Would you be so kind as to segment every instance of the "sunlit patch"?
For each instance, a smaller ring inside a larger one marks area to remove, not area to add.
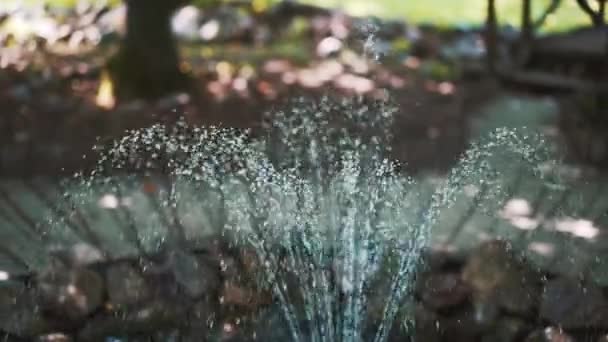
[[[441,244],[437,244],[432,247],[433,252],[436,253],[453,253],[457,252],[458,248],[455,245],[447,243],[443,243]]]
[[[223,331],[226,333],[233,333],[235,330],[235,326],[233,324],[229,323],[224,323],[223,327]]]
[[[78,290],[74,284],[69,284],[67,288],[67,293],[70,295],[76,295],[78,292]]]
[[[513,226],[522,230],[532,230],[536,229],[539,225],[539,221],[535,219],[527,217],[514,217],[509,219],[509,221]]]
[[[36,340],[38,341],[45,342],[64,342],[71,341],[71,338],[66,335],[62,333],[52,333],[40,337]],[[107,341],[114,341],[116,340],[110,339]]]
[[[485,232],[480,232],[477,234],[477,238],[480,240],[478,241],[487,241],[495,239],[495,237]]]
[[[454,93],[455,89],[455,87],[453,83],[449,82],[442,82],[438,85],[437,89],[440,94],[445,95],[450,95]]]
[[[261,13],[268,9],[271,4],[272,3],[268,0],[253,0],[251,4],[252,7],[255,13]]]
[[[291,69],[291,67],[290,63],[286,60],[278,60],[274,59],[276,60],[270,60],[266,61],[263,67],[263,70],[268,73],[280,73],[285,72]]]
[[[577,237],[578,237],[590,240],[594,239],[599,235],[600,231],[597,227],[595,227],[592,221],[581,219],[566,218],[559,220],[555,223],[555,229],[560,232],[569,233]]]
[[[370,70],[369,66],[367,61],[355,53],[351,51],[344,51],[341,56],[343,63],[350,67],[354,73],[361,74],[367,74]]]
[[[218,35],[220,31],[220,25],[218,20],[213,19],[209,21],[202,25],[199,31],[200,38],[207,41],[215,39]]]
[[[105,260],[102,252],[96,248],[88,244],[84,243],[78,243],[72,247],[72,259],[77,260],[81,264],[91,264],[101,262]]]
[[[445,96],[454,94],[456,88],[454,84],[451,82],[438,82],[430,80],[429,80],[425,82],[424,86],[426,90],[433,93],[437,93]]]
[[[235,78],[232,85],[235,90],[241,92],[242,92],[248,89],[247,88],[248,83],[246,79],[241,77],[237,77],[239,78]]]
[[[319,76],[315,70],[307,69],[302,69],[298,74],[298,79],[301,86],[308,88],[317,88],[323,85],[323,80]]]
[[[555,253],[555,247],[553,244],[544,242],[533,242],[529,244],[528,249],[529,250],[539,255],[549,257],[554,255]]]
[[[539,220],[530,216],[533,214],[533,208],[527,200],[522,198],[513,198],[508,201],[498,215],[505,219],[516,228],[523,230],[535,230],[540,224]]]
[[[326,81],[330,81],[344,72],[344,68],[342,64],[334,60],[329,60],[319,64],[317,67],[317,73],[321,80]]]
[[[257,87],[258,91],[264,95],[266,97],[271,99],[276,97],[278,94],[275,88],[274,88],[270,82],[265,81],[261,81],[257,83]]]
[[[96,99],[96,104],[101,108],[106,109],[110,109],[114,108],[116,104],[116,100],[114,96],[114,86],[111,79],[109,74],[107,71],[103,71],[101,77],[100,83],[97,94]]]
[[[239,71],[239,75],[247,80],[252,78],[254,77],[256,73],[254,68],[250,65],[243,65]]]
[[[350,30],[345,24],[345,19],[343,14],[336,14],[338,15],[334,15],[331,19],[330,25],[330,29],[333,35],[334,36],[340,39],[344,39],[348,37]]]
[[[419,68],[421,66],[421,62],[419,58],[410,56],[404,61],[404,65],[409,68],[414,70]]]
[[[469,185],[464,186],[463,190],[465,194],[469,197],[473,197],[478,194],[480,190],[478,186],[471,184],[467,184]]]
[[[407,83],[405,79],[404,79],[400,77],[394,76],[390,78],[390,83],[393,88],[401,88],[405,87]]]
[[[220,100],[226,97],[227,95],[227,90],[225,86],[221,83],[218,81],[210,81],[207,85],[207,89],[215,98]]]
[[[525,216],[529,216],[533,213],[533,209],[530,204],[526,199],[520,198],[513,198],[508,201],[503,209],[501,213],[503,217],[510,219],[511,218]]]
[[[318,44],[316,49],[317,55],[324,57],[337,52],[341,49],[343,45],[341,41],[338,39],[334,37],[326,37]]]
[[[80,30],[78,30],[72,33],[68,42],[68,48],[72,50],[76,50],[78,46],[82,45],[84,40],[85,40],[85,35],[84,31]]]
[[[171,21],[172,31],[181,37],[189,39],[196,39],[198,33],[197,28],[200,22],[201,17],[201,13],[199,9],[195,6],[184,6],[179,9],[173,16]]]
[[[297,82],[298,78],[296,73],[294,72],[289,71],[284,73],[281,78],[284,84],[291,85]]]
[[[361,94],[369,92],[373,90],[375,86],[373,81],[366,78],[350,74],[343,74],[336,79],[336,86],[340,88],[347,89],[351,89],[357,93]]]
[[[104,194],[100,199],[98,203],[100,207],[108,209],[114,209],[118,208],[120,202],[118,198],[115,195],[111,194]]]
[[[218,81],[223,84],[227,84],[231,81],[234,70],[233,66],[228,62],[224,61],[222,61],[216,64],[216,71],[218,75]]]
[[[0,270],[0,281],[6,281],[10,279],[10,276],[8,272]]]

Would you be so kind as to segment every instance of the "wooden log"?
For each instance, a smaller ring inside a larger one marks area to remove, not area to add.
[[[532,49],[532,55],[537,56],[542,56],[553,59],[569,60],[597,62],[607,61],[608,57],[608,31],[603,28],[584,28],[570,32],[550,35],[535,40]]]

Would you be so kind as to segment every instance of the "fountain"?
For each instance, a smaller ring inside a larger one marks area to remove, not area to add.
[[[46,199],[49,211],[44,226],[16,210],[27,228],[10,238],[13,244],[35,238],[27,243],[36,248],[20,252],[3,245],[3,254],[11,257],[1,264],[7,279],[33,279],[39,291],[57,294],[56,278],[48,270],[80,268],[84,265],[102,265],[107,278],[113,264],[127,263],[142,273],[154,268],[169,270],[179,289],[191,298],[199,298],[210,285],[200,272],[206,269],[199,257],[214,236],[222,235],[238,249],[253,251],[258,289],[273,294],[269,311],[280,312],[284,338],[294,341],[386,341],[406,326],[409,295],[425,249],[430,246],[430,237],[440,214],[465,193],[471,196],[480,209],[495,212],[510,194],[504,180],[512,169],[525,167],[539,175],[547,170],[541,143],[514,131],[498,130],[485,142],[472,146],[444,181],[430,193],[415,180],[404,175],[400,165],[387,159],[393,108],[385,102],[360,98],[336,101],[327,98],[319,102],[298,99],[286,110],[273,113],[266,128],[267,135],[255,138],[246,133],[228,129],[190,127],[181,121],[171,126],[158,125],[129,133],[103,153],[97,168],[89,175],[77,175],[76,179],[57,186],[64,195],[63,201],[49,201],[47,192],[38,188],[39,199]],[[84,311],[73,316],[75,323],[95,311],[77,300],[75,306]],[[131,295],[138,297],[144,285],[137,285]],[[271,331],[277,335],[281,329],[274,325]]]
[[[213,236],[223,235],[238,249],[253,250],[259,288],[272,294],[271,311],[279,312],[284,331],[275,326],[267,329],[294,342],[329,342],[388,341],[396,331],[405,329],[408,303],[416,273],[440,214],[466,191],[483,210],[495,211],[510,194],[503,177],[513,168],[525,166],[530,171],[542,174],[542,143],[508,130],[497,130],[486,142],[472,146],[443,182],[430,192],[402,172],[400,165],[387,158],[391,143],[393,107],[385,101],[359,97],[345,100],[295,100],[283,111],[269,113],[264,135],[257,137],[231,129],[190,127],[183,122],[133,131],[102,153],[97,169],[61,185],[63,200],[49,205],[49,214],[44,225],[27,222],[27,237],[36,236],[37,253],[23,253],[18,256],[7,247],[2,249],[11,261],[1,267],[7,279],[19,279],[19,269],[25,280],[41,270],[95,265],[108,275],[109,264],[123,263],[143,273],[160,268],[169,273],[177,284],[171,295],[199,299],[209,287],[199,272],[205,268],[199,257]],[[82,328],[84,317],[92,317],[101,304],[75,302],[82,313],[64,328],[73,332]],[[56,277],[32,277],[43,291],[56,294]],[[132,324],[152,324],[144,317],[156,317],[152,308],[133,316],[123,315]],[[114,311],[115,297],[110,289],[97,291],[110,299],[102,316]],[[117,331],[90,332],[85,336],[129,335],[128,327]],[[134,296],[139,296],[146,284],[136,282]],[[265,340],[256,329],[248,339]],[[82,246],[66,253],[64,246]],[[68,285],[67,298],[76,290]],[[91,299],[86,292],[78,298]],[[108,210],[92,210],[99,206]]]
[[[466,192],[482,210],[495,211],[510,194],[503,182],[510,169],[525,166],[532,172],[543,173],[542,143],[513,131],[499,129],[485,142],[472,146],[445,180],[430,193],[400,170],[400,166],[386,158],[391,138],[390,130],[394,108],[384,101],[364,99],[333,100],[326,98],[321,101],[295,100],[286,110],[269,114],[265,135],[255,138],[244,132],[228,129],[190,127],[181,121],[171,126],[157,125],[147,129],[130,132],[103,152],[97,168],[90,175],[77,175],[75,180],[63,184],[64,202],[52,208],[42,236],[40,251],[50,248],[58,251],[23,259],[30,271],[52,268],[57,258],[69,265],[78,253],[82,264],[115,264],[127,260],[143,273],[159,257],[172,276],[187,296],[198,299],[208,286],[200,270],[205,268],[198,257],[214,236],[223,235],[239,250],[253,250],[258,289],[271,293],[273,300],[269,310],[280,313],[280,324],[269,329],[291,341],[386,341],[407,327],[408,301],[423,252],[430,244],[430,236],[440,214]],[[55,246],[81,246],[86,246],[67,250]],[[250,334],[263,340],[258,329]],[[107,210],[90,210],[93,205]]]

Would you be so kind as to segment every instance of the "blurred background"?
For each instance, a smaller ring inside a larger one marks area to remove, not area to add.
[[[512,196],[498,212],[487,214],[472,194],[444,214],[432,240],[438,251],[458,254],[435,258],[417,293],[417,341],[608,341],[608,266],[607,209],[608,121],[608,31],[605,0],[175,0],[69,1],[1,0],[0,5],[0,220],[3,226],[29,226],[66,197],[54,183],[95,166],[99,150],[132,129],[148,127],[156,123],[172,124],[183,118],[187,123],[249,129],[252,135],[263,134],[265,113],[283,108],[292,98],[353,97],[391,101],[397,108],[391,157],[404,163],[404,171],[419,178],[421,186],[431,186],[455,165],[469,145],[503,126],[545,136],[544,144],[556,154],[566,187],[557,188],[517,173],[507,180]],[[83,208],[79,215],[90,216],[92,231],[106,229],[96,212],[123,207],[115,195],[101,194],[96,208]],[[509,239],[537,265],[534,277],[514,265],[510,247],[485,242],[497,237]],[[0,324],[0,330],[13,337],[27,336],[23,322]],[[19,262],[19,253],[0,247],[2,254]],[[256,306],[234,294],[235,306]],[[537,278],[533,292],[521,281]],[[230,293],[241,293],[242,287],[232,287]],[[0,282],[10,275],[0,270]],[[144,183],[142,193],[151,191]]]
[[[489,127],[506,124],[492,120],[514,121],[510,125],[537,125],[562,140],[566,157],[596,167],[606,163],[601,94],[605,90],[606,48],[603,1],[499,1],[472,0],[464,2],[425,1],[268,1],[37,1],[3,1],[0,5],[0,89],[2,143],[0,173],[10,175],[69,173],[87,165],[94,144],[121,135],[124,130],[183,117],[192,122],[252,128],[259,128],[261,115],[270,108],[295,95],[364,94],[374,97],[388,89],[399,108],[396,158],[408,162],[412,170],[446,168],[456,159],[477,128],[481,112],[492,118]],[[365,52],[367,35],[372,38],[372,58]]]

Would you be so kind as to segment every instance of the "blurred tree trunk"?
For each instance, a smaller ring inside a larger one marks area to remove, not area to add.
[[[526,45],[527,46],[533,37],[533,26],[532,11],[531,0],[523,0],[522,5],[522,20],[521,24],[522,26],[521,41],[522,45]]]
[[[155,98],[173,92],[187,89],[187,78],[179,69],[179,60],[177,46],[172,34],[170,23],[171,15],[185,1],[179,0],[125,0],[127,7],[127,31],[118,53],[110,63],[110,68],[115,85],[115,93],[120,98]]]
[[[530,45],[533,39],[534,35],[534,25],[532,15],[532,0],[522,0],[521,23],[521,32],[517,46],[516,53],[514,57],[516,65],[520,65],[524,64],[527,59],[529,55]]]
[[[496,65],[498,54],[498,27],[496,9],[496,5],[495,0],[488,0],[487,5],[486,23],[485,32],[485,41],[487,57],[487,65],[488,69],[491,73],[495,73],[496,69]]]
[[[596,0],[598,4],[597,10],[594,10],[587,0],[576,0],[579,6],[591,19],[594,26],[599,27],[605,25],[605,15],[606,5],[608,0]]]

